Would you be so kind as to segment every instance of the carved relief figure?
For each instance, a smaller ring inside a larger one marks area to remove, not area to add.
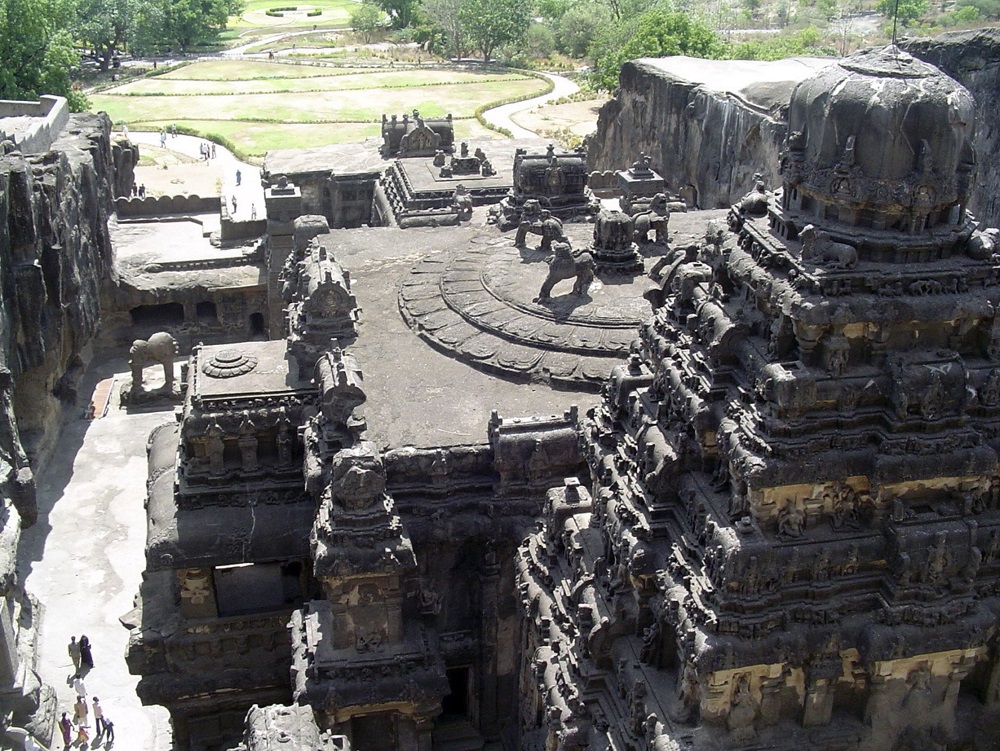
[[[804,511],[796,504],[794,500],[789,500],[783,508],[778,512],[778,532],[780,536],[788,538],[798,538],[802,536],[805,528],[806,518]]]

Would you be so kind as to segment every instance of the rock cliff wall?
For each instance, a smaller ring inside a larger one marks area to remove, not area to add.
[[[752,174],[760,172],[769,187],[779,185],[778,158],[787,130],[785,111],[794,85],[830,60],[796,58],[770,63],[739,61],[695,61],[689,58],[638,59],[623,66],[618,91],[600,112],[597,131],[588,141],[588,167],[595,172],[624,169],[643,151],[647,152],[673,192],[695,196],[699,208],[727,207],[752,188]],[[971,90],[977,102],[976,146],[978,155],[978,178],[969,207],[986,226],[1000,226],[1000,111],[995,102],[1000,86],[1000,28],[947,33],[933,39],[904,40],[900,45],[915,56],[937,66]]]
[[[736,61],[711,61],[676,58],[634,60],[623,66],[618,91],[600,112],[597,131],[588,144],[588,168],[601,171],[627,168],[643,150],[652,157],[652,164],[666,178],[669,188],[702,208],[726,207],[753,188],[753,174],[760,172],[769,186],[778,185],[778,157],[787,131],[784,115],[794,84],[829,61],[796,59],[771,63]]]
[[[967,87],[976,99],[976,134],[974,142],[978,156],[977,180],[969,208],[987,226],[1000,227],[1000,110],[995,99],[1000,91],[1000,29],[992,28],[975,31],[950,32],[932,39],[903,40],[899,45],[915,56],[938,67]]]
[[[64,405],[74,404],[76,382],[82,373],[87,347],[99,329],[102,294],[113,276],[112,253],[107,224],[114,196],[130,188],[131,170],[137,160],[137,149],[126,142],[111,143],[109,118],[103,114],[74,115],[47,152],[26,155],[16,152],[0,157],[0,311],[0,492],[13,499],[26,526],[34,521],[34,489],[30,465],[44,460],[56,437]]]

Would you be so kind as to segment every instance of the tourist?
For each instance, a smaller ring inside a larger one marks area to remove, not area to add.
[[[88,706],[83,696],[78,696],[75,704],[74,705],[74,721],[77,724],[82,724],[87,721],[89,710]]]
[[[137,197],[138,193],[138,186],[133,182],[131,189],[131,197]],[[77,669],[79,668],[79,649],[77,645],[77,656],[75,662]]]
[[[71,640],[68,646],[68,651],[74,667],[74,672],[73,677],[76,677],[79,673],[81,662],[81,650],[75,636],[71,636]],[[135,186],[133,183],[133,196],[135,193]]]
[[[140,199],[144,199],[146,195],[146,190],[144,184],[140,184],[139,188],[138,193]]]
[[[92,655],[90,641],[86,635],[82,635],[79,642],[81,653],[81,661],[83,666],[89,669],[93,669],[94,665]],[[145,187],[143,183],[139,188],[140,197],[145,198]]]
[[[160,140],[161,148],[166,148],[166,142],[167,136],[165,128],[160,130]]]
[[[236,181],[236,185],[239,186],[241,185],[241,171],[237,170],[235,174]]]
[[[86,688],[82,678],[78,673],[73,680],[72,686],[75,692],[80,696],[85,698],[87,694]]]
[[[176,126],[175,124],[171,124],[171,136],[175,139],[177,134],[176,130]]]
[[[112,721],[105,717],[103,721],[106,734],[105,743],[105,748],[110,748],[114,742],[115,737],[114,732],[114,725]]]
[[[251,203],[251,220],[256,220],[257,215],[255,203]]]
[[[89,742],[89,736],[86,725],[81,723],[77,727],[77,733],[76,744],[82,747]]]
[[[102,708],[99,703],[99,699],[95,696],[93,699],[93,712],[95,720],[95,729],[97,737],[99,737],[104,734],[106,727]]]
[[[217,157],[216,146],[217,145],[213,142],[210,147],[210,150],[211,158],[214,159]]]
[[[125,136],[126,140],[129,136],[129,131],[127,125],[128,124],[123,123],[122,126],[122,134]]]
[[[65,745],[65,749],[69,748],[72,742],[72,732],[73,726],[72,722],[68,717],[66,712],[63,712],[61,718],[58,723],[63,739]]]
[[[235,216],[235,214],[237,210],[237,199],[235,195],[234,194],[231,198],[232,212]]]

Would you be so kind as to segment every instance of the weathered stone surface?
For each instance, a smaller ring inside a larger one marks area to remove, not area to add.
[[[977,177],[970,204],[970,211],[987,226],[1000,226],[1000,110],[996,105],[996,97],[1000,89],[1000,28],[945,33],[932,39],[914,39],[901,41],[900,46],[915,56],[940,68],[968,88],[976,100],[976,132],[974,142],[978,158]]]
[[[75,383],[82,371],[81,355],[99,327],[103,286],[112,277],[112,251],[106,226],[117,177],[110,144],[110,123],[106,115],[74,115],[48,153],[24,156],[15,152],[0,159],[0,276],[4,288],[0,310],[0,364],[3,368],[4,398],[7,408],[0,411],[0,452],[5,470],[1,481],[6,497],[24,498],[31,479],[24,474],[28,459],[43,461],[60,421],[63,406],[75,398]],[[27,507],[24,513],[29,524],[34,519]]]
[[[624,64],[615,96],[601,108],[596,134],[588,140],[588,167],[594,171],[614,171],[630,164],[641,151],[651,156],[651,164],[666,181],[671,191],[689,197],[698,208],[725,208],[753,186],[753,174],[762,172],[768,185],[776,184],[778,157],[786,132],[784,114],[794,85],[830,60],[797,58],[773,62],[741,61],[713,61],[682,57],[635,60]]]

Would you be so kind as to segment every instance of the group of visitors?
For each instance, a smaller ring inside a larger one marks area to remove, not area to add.
[[[201,160],[206,161],[216,158],[216,143],[201,142],[199,146],[200,155]]]
[[[131,196],[141,198],[139,199],[145,198],[146,194],[146,189],[144,183],[137,186],[134,182],[131,189]]]
[[[74,668],[74,672],[67,681],[73,688],[77,696],[73,709],[72,719],[64,711],[58,723],[66,750],[75,744],[84,750],[90,743],[90,716],[92,710],[96,730],[94,741],[95,746],[103,740],[104,748],[110,748],[114,742],[114,723],[105,715],[98,696],[92,697],[92,709],[87,704],[87,693],[84,678],[94,666],[90,642],[86,635],[82,635],[78,642],[75,636],[71,637],[68,649]]]

